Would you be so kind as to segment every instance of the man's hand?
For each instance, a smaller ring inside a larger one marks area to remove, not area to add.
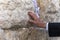
[[[28,16],[29,15],[31,19],[28,21],[40,27],[41,28],[45,28],[46,27],[46,23],[45,23],[40,19],[33,13],[32,12],[28,12]]]

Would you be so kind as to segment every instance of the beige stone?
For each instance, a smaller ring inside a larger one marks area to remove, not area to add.
[[[14,25],[26,25],[28,20],[29,20],[28,13],[28,11],[34,11],[32,0],[0,0],[0,27],[3,28],[9,28],[13,26]]]
[[[47,0],[49,1],[45,0],[37,0],[42,2],[37,3],[39,4],[41,9],[40,10],[40,17],[46,22],[60,22],[60,1],[59,3],[60,0]],[[60,40],[60,37],[49,37],[48,40]],[[43,3],[43,7],[41,7],[42,5]],[[44,11],[43,12],[43,10],[44,10]]]
[[[60,22],[60,19],[59,14],[60,16],[59,8],[60,10],[59,5],[59,0],[45,0],[47,1],[42,0],[37,0],[42,2],[37,3],[41,6],[39,6],[40,8],[40,16],[44,21],[48,22]],[[41,7],[43,4],[43,8]],[[43,12],[43,10],[44,10],[44,11]],[[57,21],[57,20],[58,20],[59,21]]]
[[[60,37],[49,37],[48,32],[45,29],[43,30],[40,29],[38,30],[38,29],[32,29],[32,28],[20,28],[20,27],[27,27],[27,26],[29,27],[29,26],[27,25],[28,23],[27,22],[29,20],[28,11],[34,11],[34,7],[33,6],[32,0],[0,0],[0,40],[60,40]],[[59,12],[60,10],[59,10],[59,0],[37,0],[38,1],[38,5],[40,7],[40,18],[42,18],[45,22],[60,22],[60,12]],[[17,26],[17,25],[19,25]],[[30,27],[31,27],[31,26]]]

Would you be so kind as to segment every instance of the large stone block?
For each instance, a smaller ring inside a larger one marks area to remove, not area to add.
[[[0,29],[0,40],[26,40],[28,38],[29,30],[30,29],[25,28],[21,28],[17,30],[11,30],[13,29],[9,30],[6,30]]]
[[[22,25],[26,26],[27,22],[29,19],[28,15],[28,11],[34,11],[32,0],[0,0],[0,27],[3,28],[9,28],[13,26],[14,25],[21,25],[24,26]]]
[[[45,31],[47,30],[40,30],[28,28],[19,28],[22,27],[28,27],[25,25],[29,24],[26,22],[29,20],[28,11],[34,11],[34,9],[33,5],[32,0],[0,0],[0,40],[60,40],[60,38],[52,37],[51,38],[48,36],[48,32]],[[38,1],[38,5],[40,8],[40,18],[41,18],[46,22],[60,22],[60,14],[59,10],[60,12],[59,5],[59,0],[36,0]],[[17,25],[18,25],[18,26],[17,27]]]
[[[27,25],[27,22],[29,20],[29,17],[28,17],[28,11],[32,10],[31,11],[34,11],[33,3],[32,3],[32,0],[0,0],[0,28],[2,28],[0,29],[0,40],[40,40],[41,37],[41,40],[43,39],[44,40],[47,38],[45,36],[47,35],[45,35],[44,36],[43,35],[41,36],[42,32],[44,33],[43,31],[40,33],[41,32],[34,29],[33,31],[32,29],[29,28],[20,28],[20,27],[25,27]],[[42,37],[45,37],[44,39]],[[19,25],[18,27],[17,25]],[[37,36],[36,38],[35,36]],[[37,33],[38,33],[38,34]]]
[[[40,8],[40,17],[46,22],[60,22],[60,0],[37,0],[38,2],[38,4]],[[60,40],[60,37],[49,37],[48,40]]]
[[[59,17],[60,13],[60,5],[58,4],[60,4],[59,0],[44,0],[46,1],[42,0],[38,0],[38,4],[40,8],[40,17],[43,18],[44,21],[49,22],[60,22],[60,15]]]
[[[30,29],[26,28],[21,28],[17,29],[6,29],[8,30],[4,29],[0,29],[0,40],[48,40],[49,38],[47,32],[44,30],[39,30],[28,28]]]

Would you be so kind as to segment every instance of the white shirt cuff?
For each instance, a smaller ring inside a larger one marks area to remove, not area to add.
[[[50,23],[47,23],[46,25],[46,29],[48,32],[48,24]]]

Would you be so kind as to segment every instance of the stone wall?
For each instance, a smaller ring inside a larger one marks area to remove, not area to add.
[[[40,8],[40,16],[45,20],[43,21],[50,22],[60,22],[60,15],[59,17],[60,13],[60,5],[58,4],[60,4],[59,0],[44,0],[46,1],[42,0],[38,0],[38,5]]]
[[[60,22],[60,0],[37,0],[38,4],[38,5],[40,8],[40,17],[46,22]],[[48,40],[60,40],[60,37],[49,37]]]
[[[33,26],[29,25],[28,20],[29,20],[28,11],[34,11],[34,7],[32,1],[33,0],[0,0],[0,40],[60,40],[60,38],[58,37],[56,37],[52,38],[54,37],[49,37],[48,32],[44,29],[38,30],[33,28],[33,29],[31,28],[35,26]],[[38,5],[40,8],[40,18],[41,18],[46,22],[60,22],[59,19],[60,21],[59,17],[60,18],[59,14],[60,16],[59,11],[59,0],[51,0],[53,1],[49,0],[44,1],[46,0],[36,0],[38,1]],[[21,28],[23,27],[29,27],[27,28]],[[55,5],[55,3],[56,3],[56,4]],[[57,19],[58,19],[58,20],[57,21]]]

